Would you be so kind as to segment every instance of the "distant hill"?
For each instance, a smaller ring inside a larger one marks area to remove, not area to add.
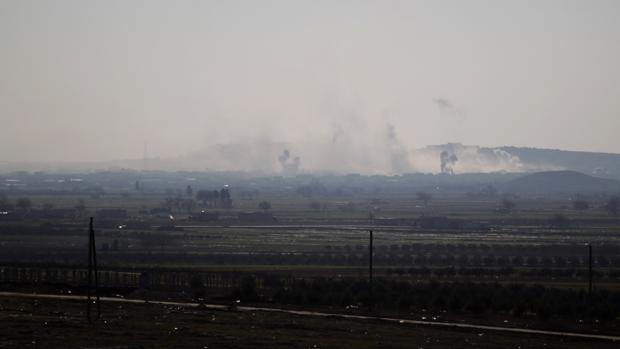
[[[620,181],[592,176],[575,171],[548,171],[530,174],[517,178],[501,184],[500,189],[505,192],[524,193],[583,193],[606,192],[615,192],[620,191]]]
[[[475,145],[466,145],[458,143],[449,143],[438,145],[432,145],[417,150],[417,156],[414,166],[430,164],[431,172],[439,172],[441,160],[441,153],[455,156],[456,160],[448,164],[453,173],[479,173],[498,172],[531,173],[545,171],[559,171],[563,170],[576,171],[602,178],[620,179],[620,154],[533,148],[508,146],[496,147],[482,147]],[[422,172],[429,170],[424,168]]]
[[[560,169],[571,170],[594,175],[598,177],[615,178],[620,179],[620,154],[561,150],[553,149],[545,149],[518,147],[507,146],[498,148],[510,154],[519,158],[521,162],[527,164],[531,167],[541,167],[545,166]]]
[[[357,173],[366,175],[381,174],[438,173],[444,169],[445,173],[464,174],[487,173],[532,173],[544,171],[575,171],[601,178],[620,179],[620,154],[504,146],[500,147],[485,147],[455,143],[432,145],[417,149],[406,149],[402,147],[337,147],[325,142],[290,143],[270,141],[259,141],[213,145],[184,155],[163,158],[155,157],[137,159],[85,162],[9,162],[0,160],[0,174],[18,171],[41,171],[59,173],[107,170],[116,171],[124,169],[174,171],[239,171],[256,175],[333,174]],[[447,154],[450,161],[442,166],[442,154]],[[288,152],[289,158],[281,163],[281,157]]]

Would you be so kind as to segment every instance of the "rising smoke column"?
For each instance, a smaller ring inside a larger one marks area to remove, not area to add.
[[[451,154],[445,150],[440,153],[440,163],[441,173],[446,174],[454,174],[453,165],[458,161],[458,157],[454,154]]]
[[[434,100],[439,109],[443,111],[444,110],[449,110],[454,108],[453,104],[451,102],[444,98],[438,98]]]
[[[397,136],[395,127],[391,124],[387,123],[386,143],[388,148],[389,156],[390,163],[392,172],[401,174],[409,171],[411,167],[409,162],[408,153],[407,149],[400,141]]]
[[[441,115],[447,117],[459,119],[464,119],[466,116],[465,112],[454,104],[454,103],[447,99],[442,97],[441,97],[434,100],[434,102],[438,108]]]
[[[291,160],[291,156],[289,150],[285,149],[282,154],[277,158],[281,166],[282,173],[286,175],[293,175],[298,173],[301,161],[299,157],[295,157],[295,158]]]
[[[283,169],[284,169],[287,162],[290,157],[290,153],[286,148],[278,158],[278,162],[279,161]]]

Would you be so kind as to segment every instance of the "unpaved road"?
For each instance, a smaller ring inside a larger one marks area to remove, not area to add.
[[[237,306],[236,311],[252,311],[275,312],[304,316],[323,317],[389,322],[393,323],[452,328],[461,328],[526,334],[556,336],[609,341],[620,342],[620,336],[605,335],[569,332],[552,331],[509,327],[480,325],[449,322],[440,322],[369,316],[331,313],[263,307],[241,306]],[[101,301],[122,303],[145,304],[147,303],[154,304],[185,307],[198,307],[199,303],[148,300],[140,299],[130,299],[110,297],[100,297]],[[71,295],[42,294],[7,292],[0,292],[0,297],[14,297],[47,299],[70,300],[86,300],[87,296]],[[217,304],[202,304],[207,308],[219,310],[228,310],[229,306]]]

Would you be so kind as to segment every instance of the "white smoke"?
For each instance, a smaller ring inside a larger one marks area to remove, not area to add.
[[[387,123],[386,146],[389,157],[389,161],[391,168],[392,173],[400,174],[408,172],[411,170],[411,167],[408,156],[408,152],[405,146],[399,141],[394,125]]]
[[[523,172],[549,170],[558,169],[551,166],[543,166],[527,164],[523,162],[520,158],[502,149],[463,145],[458,143],[449,143],[444,145],[430,146],[415,151],[415,170],[422,172],[438,173],[437,159],[440,159],[439,173],[478,173],[501,172]]]

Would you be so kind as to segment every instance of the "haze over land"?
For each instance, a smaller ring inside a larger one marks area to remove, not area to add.
[[[620,0],[0,0],[0,348],[42,347],[307,348],[617,348],[620,337]]]
[[[461,143],[489,147],[508,145],[616,153],[620,147],[617,132],[620,126],[620,3],[616,1],[522,1],[510,3],[491,1],[451,1],[429,2],[399,1],[258,1],[104,1],[1,1],[0,8],[0,161],[61,163],[66,162],[96,163],[133,159],[133,168],[144,168],[141,158],[171,160],[163,168],[230,170],[280,171],[279,157],[286,148],[290,153],[289,168],[299,156],[297,171],[381,174],[439,171],[439,154],[429,144]],[[546,164],[528,165],[503,148],[490,155],[474,148],[462,148],[453,172],[551,170],[565,167]],[[156,160],[147,163],[155,169]]]

